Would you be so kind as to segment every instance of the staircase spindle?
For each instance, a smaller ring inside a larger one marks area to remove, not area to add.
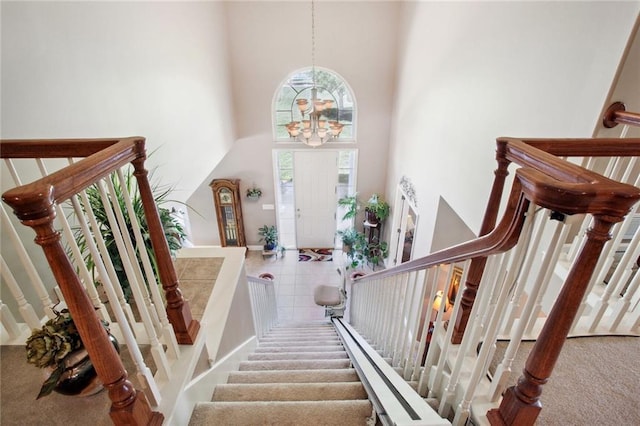
[[[41,326],[40,320],[36,314],[31,304],[26,299],[17,281],[2,256],[0,256],[0,274],[4,279],[10,291],[17,303],[19,308],[19,311],[26,324],[32,329],[39,329]],[[10,319],[14,317],[12,315],[9,320],[11,323]]]
[[[175,270],[171,261],[171,257],[155,203],[148,177],[148,172],[144,167],[144,158],[138,158],[132,161],[135,170],[133,174],[136,178],[150,235],[152,246],[158,260],[159,275],[165,292],[167,314],[174,329],[178,342],[182,344],[193,344],[200,327],[199,321],[192,319],[191,310],[189,304],[182,296]]]
[[[137,251],[142,261],[145,273],[149,283],[149,289],[153,302],[150,301],[145,291],[145,305],[149,306],[154,319],[154,324],[158,324],[159,332],[162,336],[164,343],[167,347],[167,354],[173,359],[177,359],[180,352],[175,334],[168,319],[164,306],[164,302],[159,290],[155,274],[141,231],[141,226],[135,213],[130,194],[127,188],[126,181],[121,168],[116,171],[119,184],[122,191],[125,204],[131,223],[138,249]]]
[[[4,206],[0,205],[2,220],[2,225],[5,232],[9,234],[14,249],[17,253],[22,264],[29,278],[31,284],[39,297],[41,305],[45,314],[49,318],[55,318],[55,314],[52,309],[53,303],[40,276],[37,271],[21,240],[9,217],[4,208]]]

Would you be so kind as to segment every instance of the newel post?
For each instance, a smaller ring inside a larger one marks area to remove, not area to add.
[[[526,426],[534,424],[542,407],[539,398],[542,392],[542,387],[549,379],[575,318],[604,245],[610,238],[609,232],[614,223],[621,221],[622,217],[602,216],[595,215],[594,225],[587,233],[587,240],[573,266],[535,344],[528,357],[525,366],[516,386],[512,386],[505,391],[499,408],[488,411],[487,416],[492,425],[511,425]]]
[[[154,197],[148,178],[148,172],[144,167],[144,157],[133,160],[134,174],[137,180],[152,245],[157,261],[159,277],[163,287],[167,304],[166,312],[169,320],[174,330],[178,344],[193,344],[200,328],[199,322],[193,319],[189,304],[183,297],[179,287],[179,283],[156,205]]]
[[[453,344],[460,344],[462,340],[470,315],[484,270],[486,263],[486,257],[472,259],[464,286],[460,303],[460,307],[457,316],[454,320],[454,328],[451,340]],[[488,234],[495,228],[497,220],[500,203],[503,193],[505,181],[508,174],[508,167],[510,163],[505,157],[505,152],[506,142],[498,140],[496,159],[498,163],[498,167],[494,172],[495,176],[480,231],[479,236],[483,236]]]
[[[107,390],[112,403],[110,415],[115,425],[162,425],[163,415],[158,412],[153,412],[144,394],[135,390],[128,378],[127,373],[99,318],[91,301],[83,286],[60,241],[60,233],[54,229],[53,222],[56,216],[53,198],[53,187],[49,187],[25,196],[6,196],[2,199],[13,208],[21,223],[34,229],[36,233],[35,242],[41,246],[58,285],[63,295],[71,316],[98,375]]]

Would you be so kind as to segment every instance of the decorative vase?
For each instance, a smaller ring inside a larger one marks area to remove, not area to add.
[[[82,397],[93,395],[99,392],[104,388],[102,383],[98,377],[94,367],[85,348],[81,348],[68,354],[63,360],[65,369],[54,388],[55,392],[65,395]],[[115,337],[109,334],[110,339],[117,352],[120,353],[119,344]]]
[[[260,199],[260,195],[247,195],[247,199],[251,201],[256,201]]]

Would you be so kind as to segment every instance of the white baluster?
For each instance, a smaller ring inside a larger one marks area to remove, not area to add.
[[[7,333],[10,340],[17,339],[20,334],[20,330],[19,325],[7,305],[5,305],[0,299],[0,321],[4,329]]]
[[[540,290],[530,318],[522,320],[528,320],[528,325],[525,332],[526,335],[533,335],[539,314],[542,310],[542,300],[545,294],[554,271],[553,265],[556,265],[561,252],[561,244],[557,243],[566,240],[570,227],[564,226],[564,222],[558,222],[552,237],[547,251],[541,264],[541,268],[544,272],[541,278],[535,284],[535,286],[540,286]]]
[[[117,174],[128,214],[131,221],[138,250],[139,256],[142,261],[146,276],[149,283],[149,288],[153,302],[150,301],[145,286],[145,303],[150,309],[153,316],[154,324],[160,324],[161,332],[164,341],[167,346],[167,351],[169,356],[175,359],[179,356],[179,348],[175,334],[172,326],[168,320],[164,303],[151,262],[150,258],[146,250],[144,239],[140,231],[141,227],[133,207],[122,170],[118,169]]]
[[[1,203],[0,208],[2,215],[2,221],[4,230],[8,233],[14,248],[17,253],[22,264],[29,277],[31,284],[39,297],[45,314],[50,318],[55,318],[52,308],[53,304],[41,278],[38,273],[25,248],[18,234],[10,220],[8,215]]]
[[[93,278],[90,274],[84,261],[83,256],[79,248],[65,212],[61,205],[56,205],[56,219],[62,226],[64,238],[66,239],[67,245],[71,250],[73,257],[73,262],[78,270],[88,294],[92,302],[93,306],[97,308],[97,312],[100,318],[107,322],[111,322],[107,311],[98,294]],[[36,162],[43,178],[49,174],[42,159],[37,158]],[[69,160],[70,164],[73,161]],[[82,221],[82,218],[77,219]]]
[[[79,225],[84,235],[89,250],[93,258],[98,275],[102,280],[102,284],[117,321],[118,326],[127,346],[136,367],[136,374],[143,387],[147,390],[146,394],[152,405],[158,405],[161,399],[160,392],[151,371],[146,365],[137,343],[134,333],[127,318],[133,319],[133,315],[129,306],[124,300],[120,287],[113,284],[112,279],[115,274],[107,271],[108,265],[114,269],[103,241],[100,237],[94,239],[88,226],[85,221],[79,221]],[[87,207],[87,216],[95,230],[99,228],[90,207]],[[77,199],[73,198],[72,203],[78,217],[82,217],[83,211]],[[86,206],[90,206],[87,196],[83,193],[83,201]],[[103,248],[106,255],[99,255]],[[103,246],[98,249],[98,245]]]
[[[40,328],[41,323],[32,306],[25,298],[23,293],[17,281],[2,256],[0,256],[0,272],[18,305],[20,313],[25,322],[31,329]]]
[[[114,189],[109,178],[105,178],[111,195],[111,203],[102,183],[102,181],[96,182],[99,189],[108,219],[111,226],[113,236],[121,258],[123,267],[127,276],[131,290],[151,346],[151,352],[160,376],[168,379],[171,375],[169,364],[165,354],[164,350],[157,337],[154,324],[147,308],[142,288],[144,285],[139,281],[140,273],[136,273],[136,268],[138,264],[126,224]]]

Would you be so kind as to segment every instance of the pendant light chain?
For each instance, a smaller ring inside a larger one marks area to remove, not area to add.
[[[338,138],[344,125],[338,122],[340,114],[336,113],[336,117],[331,122],[325,114],[330,110],[336,111],[333,107],[335,100],[329,99],[324,100],[318,99],[318,90],[316,84],[315,51],[315,1],[311,0],[311,46],[312,76],[311,99],[300,96],[300,91],[294,100],[298,111],[302,118],[301,121],[294,121],[294,106],[292,102],[292,121],[286,127],[289,134],[293,139],[302,142],[311,147],[317,147],[331,140]],[[298,123],[302,123],[301,127]]]
[[[312,20],[311,24],[312,36],[312,49],[311,53],[312,65],[312,75],[313,87],[315,88],[316,84],[315,65],[315,7],[314,0],[311,0],[311,16]]]

